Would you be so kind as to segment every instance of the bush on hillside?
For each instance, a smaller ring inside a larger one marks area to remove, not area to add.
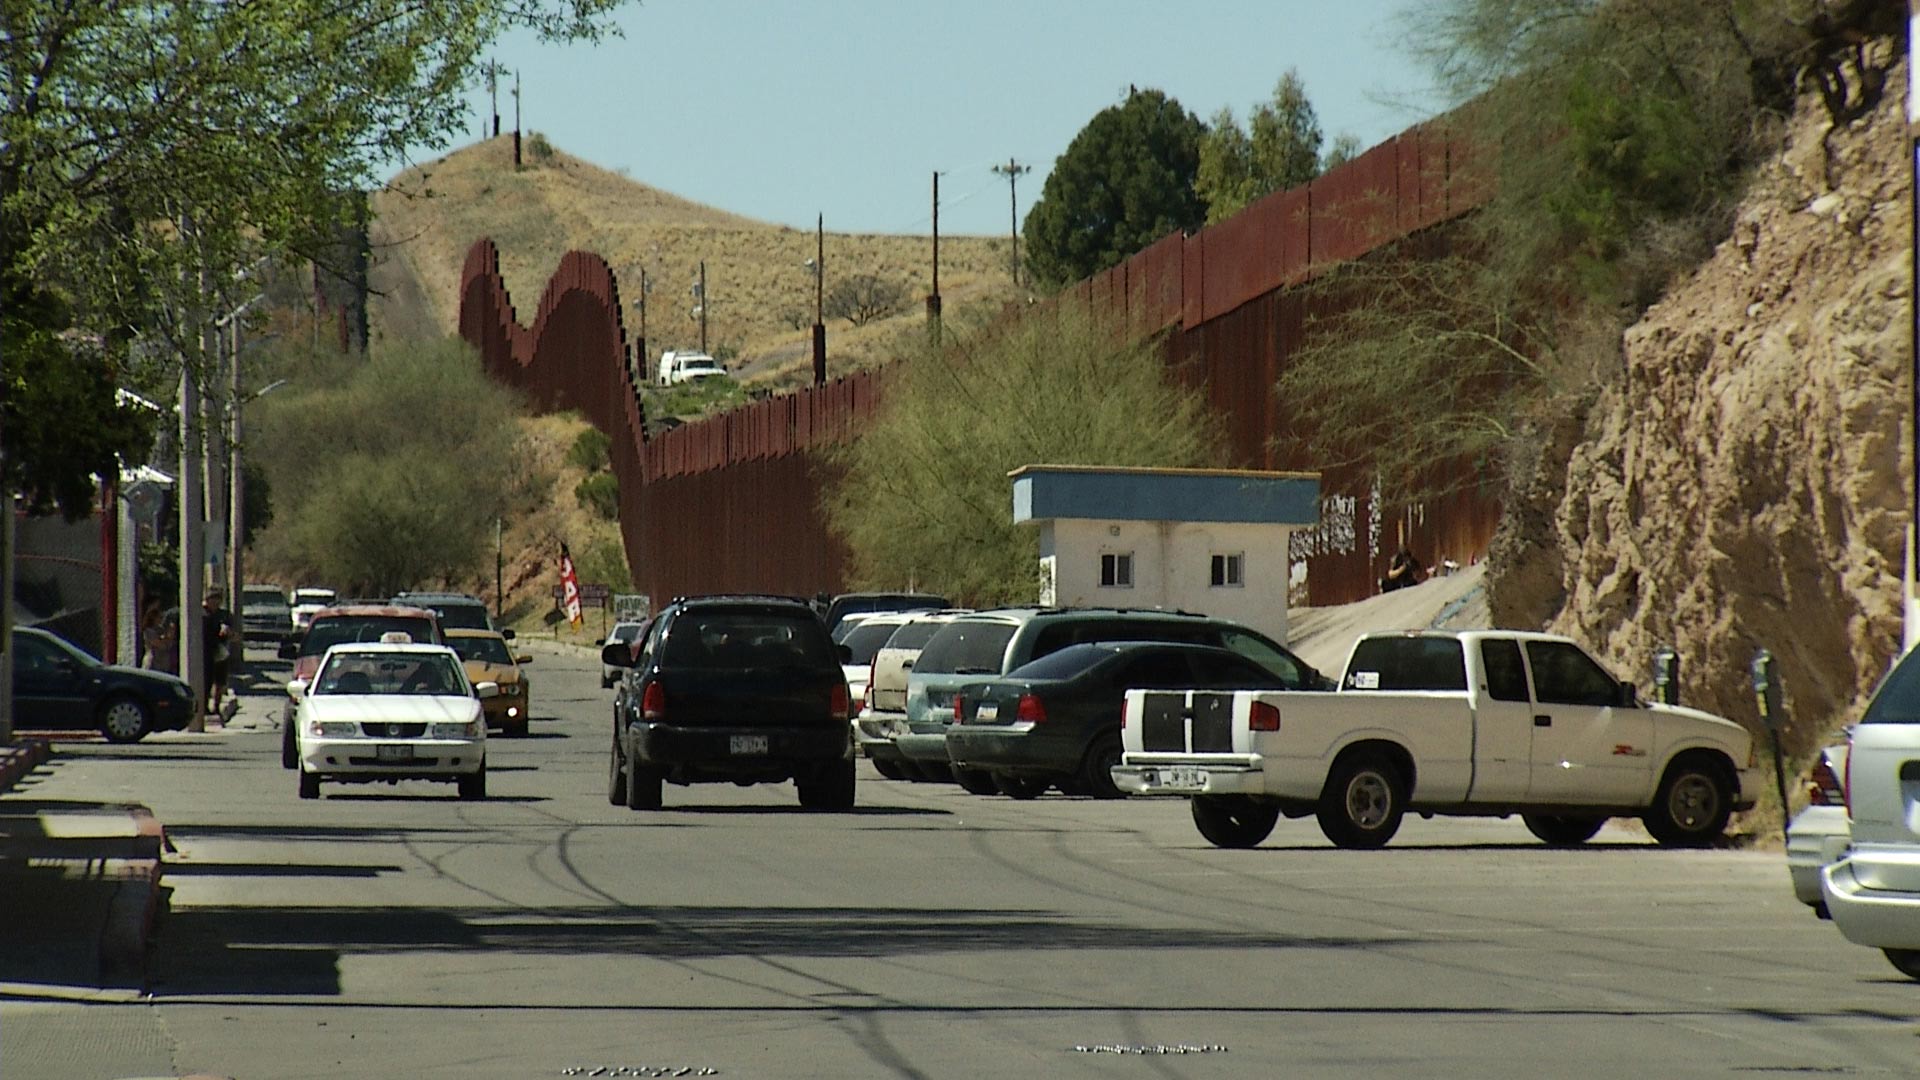
[[[566,463],[589,473],[606,470],[609,466],[610,437],[596,428],[589,427],[580,433],[566,454]]]
[[[516,399],[485,376],[470,348],[452,339],[443,342],[391,346],[366,358],[322,351],[282,353],[268,362],[274,374],[292,380],[285,389],[256,403],[249,417],[249,451],[265,470],[278,504],[273,523],[260,537],[256,566],[288,578],[327,581],[349,593],[380,595],[407,588],[459,583],[475,575],[490,554],[493,524],[515,498]]]
[[[963,315],[948,319],[948,344],[935,348],[920,334],[903,335],[879,414],[859,439],[825,454],[837,476],[824,495],[824,516],[850,550],[852,585],[880,589],[914,583],[973,603],[1033,602],[1040,584],[1036,532],[1012,523],[1009,470],[1036,463],[1196,467],[1215,463],[1218,455],[1199,396],[1171,381],[1156,342],[1122,343],[1090,326],[1083,315],[1044,309],[1008,324]]]
[[[619,487],[617,478],[609,472],[598,472],[583,478],[574,489],[575,497],[581,506],[593,512],[603,520],[614,521],[619,517]]]

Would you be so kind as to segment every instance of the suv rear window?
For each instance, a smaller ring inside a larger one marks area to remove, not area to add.
[[[1872,698],[1861,720],[1862,724],[1920,724],[1920,659],[1920,648],[1908,653],[1887,677]]]
[[[431,621],[420,617],[357,615],[328,617],[316,620],[301,642],[299,655],[303,657],[320,655],[335,644],[379,642],[384,633],[398,631],[407,633],[415,643],[435,643],[434,628]]]
[[[1463,649],[1459,639],[1431,637],[1376,637],[1362,640],[1355,645],[1346,673],[1344,690],[1466,690],[1466,681]]]
[[[691,611],[684,611],[669,626],[660,661],[664,666],[690,668],[830,667],[837,672],[839,665],[831,642],[823,626],[811,612],[795,613],[780,611]]]
[[[997,621],[957,620],[947,624],[928,641],[915,664],[916,674],[1001,674],[1008,644],[1018,629],[1016,624]]]
[[[921,649],[947,624],[943,622],[927,621],[918,621],[898,626],[894,634],[883,644],[882,648],[893,649]]]
[[[892,636],[899,627],[896,623],[876,623],[866,621],[859,624],[840,640],[847,647],[852,655],[844,662],[853,665],[871,665],[876,653]]]

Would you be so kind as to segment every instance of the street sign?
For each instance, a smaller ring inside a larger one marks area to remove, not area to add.
[[[640,622],[645,620],[651,612],[651,597],[646,594],[616,594],[612,599],[612,608],[615,619],[624,622]]]
[[[585,607],[607,607],[612,596],[610,587],[603,584],[580,584],[578,588],[580,604]],[[556,584],[551,591],[556,602],[563,601],[565,594],[564,587]]]

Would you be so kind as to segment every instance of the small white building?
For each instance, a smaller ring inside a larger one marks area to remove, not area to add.
[[[1238,621],[1284,643],[1287,638],[1287,602],[1290,570],[1289,543],[1292,531],[1318,523],[1319,474],[1229,470],[1032,465],[1013,471],[1013,522],[1034,522],[1040,527],[1041,605],[1180,609]]]

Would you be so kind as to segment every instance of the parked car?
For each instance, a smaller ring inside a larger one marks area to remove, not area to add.
[[[134,743],[150,732],[182,729],[193,719],[195,704],[190,686],[178,677],[141,668],[106,664],[61,637],[38,628],[15,627],[12,687],[15,728],[24,730],[98,728],[108,740],[118,743]]]
[[[944,597],[931,594],[908,592],[857,592],[836,595],[828,604],[823,617],[830,631],[837,629],[841,621],[849,615],[859,613],[943,610],[954,606]]]
[[[270,642],[277,646],[292,635],[292,609],[284,592],[277,586],[266,584],[247,584],[242,589],[240,614],[244,639],[250,642]]]
[[[855,774],[849,723],[849,697],[837,649],[816,613],[802,601],[769,597],[704,597],[675,600],[656,617],[637,654],[626,644],[606,645],[602,652],[603,664],[628,669],[617,702],[609,765],[609,801],[636,809],[660,808],[663,782],[685,785],[704,782],[767,783],[794,780],[803,807],[847,810],[855,804]]]
[[[322,781],[365,783],[419,779],[455,782],[461,799],[477,799],[486,796],[486,731],[482,702],[498,693],[492,683],[470,684],[455,651],[443,645],[391,642],[340,644],[328,649],[311,684],[300,688],[295,737],[300,798],[317,799]]]
[[[851,709],[856,716],[863,709],[874,659],[880,649],[900,627],[912,618],[908,612],[870,614],[862,617],[838,643],[848,651],[842,662],[842,669],[848,685]]]
[[[513,653],[504,637],[497,631],[464,628],[443,630],[448,645],[461,659],[469,681],[475,685],[490,682],[498,686],[498,693],[483,701],[483,710],[490,729],[499,729],[506,735],[523,737],[528,734],[531,717],[530,682],[521,666],[532,663],[531,655]]]
[[[921,777],[903,757],[894,741],[898,735],[907,733],[906,699],[909,673],[925,645],[944,625],[969,612],[966,608],[935,612],[907,613],[907,622],[897,628],[877,652],[870,668],[866,700],[855,721],[855,738],[860,749],[881,775],[893,781]],[[943,778],[950,776],[942,767]]]
[[[1920,981],[1920,650],[1909,651],[1882,682],[1859,722],[1851,729],[1843,782],[1851,826],[1851,850],[1822,872],[1823,895],[1832,920],[1849,942],[1881,949],[1894,968]]]
[[[337,603],[337,594],[335,590],[323,587],[303,586],[294,588],[290,608],[291,636],[296,638],[310,626],[314,614]]]
[[[1299,663],[1286,679],[1230,650],[1209,646],[1155,642],[1077,643],[1016,668],[1000,679],[965,684],[953,699],[954,721],[946,733],[947,750],[957,777],[986,771],[998,789],[1015,798],[1034,797],[1058,782],[1100,798],[1121,798],[1110,771],[1121,759],[1122,706],[1129,688],[1243,688],[1257,686],[1272,690],[1307,690],[1311,669]]]
[[[1808,778],[1808,805],[1790,821],[1787,832],[1786,851],[1789,874],[1796,898],[1811,907],[1823,919],[1828,917],[1821,881],[1822,870],[1845,854],[1851,839],[1842,778],[1845,774],[1847,745],[1843,743],[1823,748]]]
[[[506,640],[514,640],[515,632],[511,629],[501,629],[495,625],[490,610],[484,601],[467,594],[436,592],[403,592],[392,598],[391,603],[427,609],[437,614],[442,629],[467,628],[471,629],[498,630]]]
[[[950,767],[945,733],[953,720],[953,698],[964,685],[1000,675],[1073,644],[1100,641],[1156,641],[1210,645],[1237,652],[1292,685],[1331,688],[1334,684],[1280,645],[1249,628],[1227,620],[1186,613],[1136,609],[1068,608],[1005,608],[962,616],[943,628],[925,645],[907,682],[907,731],[893,739],[902,756],[921,770],[936,774]]]
[[[604,639],[597,643],[603,647],[614,644],[633,644],[647,626],[646,622],[624,621],[613,625]],[[602,664],[601,687],[604,689],[613,687],[620,679],[621,669],[613,666]]]
[[[297,752],[294,734],[294,718],[298,703],[298,692],[311,681],[327,651],[335,645],[378,642],[395,633],[405,634],[414,643],[445,644],[436,614],[428,610],[411,606],[373,603],[343,605],[319,610],[305,633],[281,646],[279,657],[294,661],[282,723],[282,765],[289,770],[297,767]]]

